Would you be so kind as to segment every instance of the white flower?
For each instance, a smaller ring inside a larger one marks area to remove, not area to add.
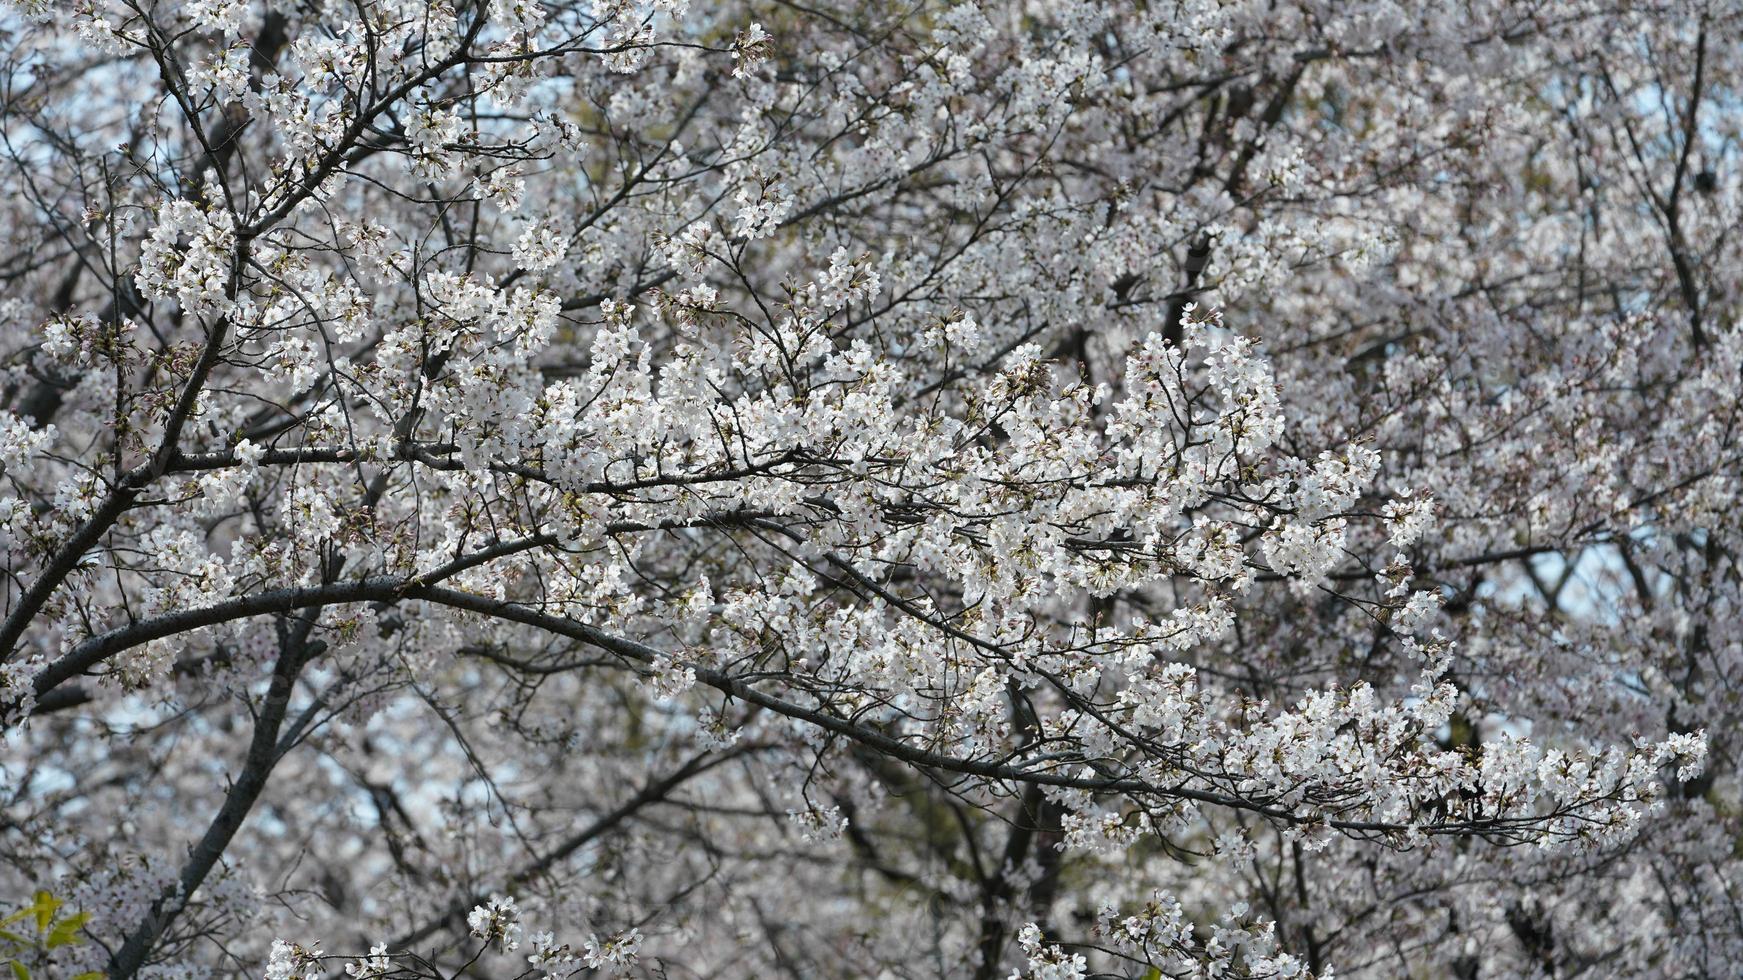
[[[189,0],[181,9],[201,29],[218,32],[233,37],[241,33],[244,18],[248,7],[247,0]]]
[[[371,980],[387,976],[393,966],[385,944],[372,945],[368,956],[346,966],[346,975],[360,980]]]
[[[1027,972],[1018,971],[1012,974],[1012,980],[1083,980],[1087,975],[1088,962],[1082,954],[1065,952],[1059,945],[1045,944],[1039,926],[1034,923],[1028,923],[1019,931],[1018,942],[1027,957]]]
[[[1433,527],[1435,517],[1433,500],[1426,495],[1416,496],[1407,488],[1400,491],[1396,499],[1388,501],[1381,510],[1386,520],[1392,548],[1401,550],[1409,548]]]
[[[265,980],[321,980],[323,973],[320,962],[322,951],[317,947],[311,948],[281,940],[274,940],[270,947],[269,958],[265,973]]]
[[[643,941],[643,936],[639,929],[632,928],[627,931],[609,935],[603,939],[591,933],[584,942],[585,962],[589,969],[603,969],[610,973],[615,973],[635,963]]]
[[[797,828],[802,839],[814,843],[839,839],[845,832],[848,825],[848,818],[844,816],[838,806],[831,805],[823,808],[810,807],[804,810],[787,810],[788,821]]]
[[[563,259],[569,246],[567,233],[554,223],[529,223],[514,245],[512,253],[517,266],[530,272],[540,272],[550,269]]]
[[[257,468],[266,451],[264,446],[244,438],[235,445],[233,450],[238,460],[245,468],[252,469]]]
[[[732,74],[735,78],[746,78],[755,65],[768,57],[771,49],[770,36],[759,23],[752,23],[749,27],[737,33],[732,41],[731,54],[735,62]]]
[[[485,905],[475,906],[468,915],[467,921],[471,936],[498,945],[503,951],[512,951],[518,948],[521,929],[519,922],[519,910],[512,897],[494,896]]]
[[[0,410],[0,469],[12,470],[30,458],[53,444],[56,438],[56,429],[52,424],[37,428],[31,424],[31,420],[20,417],[8,411]]]

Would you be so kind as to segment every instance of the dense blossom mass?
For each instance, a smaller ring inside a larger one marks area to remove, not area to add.
[[[931,977],[1731,977],[1743,972],[1743,500],[1743,3],[1731,0],[7,0],[0,12],[0,913],[0,962],[20,978]]]

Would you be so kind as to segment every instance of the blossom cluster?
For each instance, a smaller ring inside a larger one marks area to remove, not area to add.
[[[38,957],[53,970],[134,978],[678,975],[1102,976],[1731,975],[1743,961],[1739,919],[1743,617],[1743,237],[1736,123],[1743,7],[1706,1],[1338,5],[1311,0],[689,3],[684,0],[8,1],[0,53],[9,86],[0,171],[0,795],[0,894],[66,893],[89,918]]]

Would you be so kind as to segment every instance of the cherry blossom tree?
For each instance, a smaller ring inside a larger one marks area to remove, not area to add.
[[[0,234],[0,558],[0,956],[19,977],[930,977],[1733,976],[1743,968],[1743,563],[1743,246],[1743,4],[1732,0],[584,0],[10,0],[0,15]]]

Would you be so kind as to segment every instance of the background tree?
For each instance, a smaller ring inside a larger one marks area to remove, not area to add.
[[[1739,508],[1739,94],[1743,5],[1729,2],[904,2],[13,0],[0,21],[4,236],[0,673],[0,885],[43,926],[5,938],[15,971],[120,977],[791,976],[1731,976],[1743,965],[1737,730],[1743,659]]]

